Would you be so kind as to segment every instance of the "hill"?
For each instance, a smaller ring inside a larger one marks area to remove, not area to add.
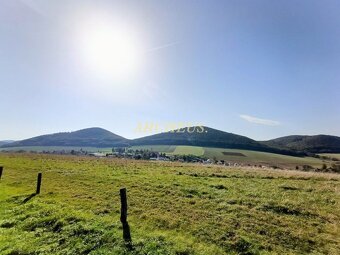
[[[39,136],[24,140],[15,142],[1,146],[2,147],[12,147],[35,146],[77,146],[92,147],[96,147],[103,148],[101,147],[124,146],[128,146],[128,140],[109,131],[104,129],[95,127],[96,128],[89,128],[76,131],[72,132],[65,132],[46,135]]]
[[[273,148],[265,144],[258,142],[247,137],[214,129],[213,128],[196,126],[171,131],[144,137],[137,139],[131,140],[131,145],[135,146],[150,145],[180,145],[195,146],[208,147],[221,148],[238,149],[251,150],[283,154],[290,155],[300,155],[299,153],[291,151],[288,149]]]
[[[340,153],[340,137],[327,135],[316,135],[312,136],[296,135],[292,135],[294,136],[289,136],[278,138],[263,142],[263,144],[271,147],[299,151],[307,152],[312,153]]]
[[[3,140],[1,141],[0,142],[0,146],[7,144],[12,143],[15,141],[13,140]]]

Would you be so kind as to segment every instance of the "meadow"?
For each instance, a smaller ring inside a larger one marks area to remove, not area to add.
[[[285,168],[295,169],[296,166],[302,167],[304,165],[309,165],[317,168],[321,168],[323,164],[330,166],[332,162],[312,157],[297,157],[278,154],[248,150],[234,149],[215,148],[194,146],[173,146],[157,145],[151,146],[133,146],[132,149],[146,149],[165,153],[169,155],[193,155],[198,156],[235,163],[251,164],[275,166],[279,166]],[[328,156],[331,155],[339,155],[337,154],[327,154]]]
[[[269,170],[199,165],[170,162],[158,162],[117,159],[31,154],[18,154],[0,153],[0,165],[5,166],[0,185],[0,254],[203,254],[340,254],[340,240],[339,175],[333,174],[304,172],[281,170]],[[127,187],[129,208],[128,217],[133,243],[132,247],[127,247],[123,241],[121,224],[119,220],[120,214],[119,188]],[[43,175],[41,194],[33,196],[38,171]]]
[[[329,166],[333,163],[328,160],[311,157],[297,157],[271,153],[247,150],[235,149],[213,148],[209,147],[191,146],[161,145],[148,145],[146,146],[133,146],[129,149],[138,150],[147,150],[165,153],[168,155],[192,155],[234,163],[265,165],[270,166],[279,166],[277,167],[295,169],[298,165],[301,169],[303,165],[309,165],[315,168],[321,168],[323,164]],[[45,151],[59,151],[63,150],[69,152],[73,150],[77,151],[82,150],[89,152],[93,152],[112,153],[112,148],[83,147],[67,146],[27,146],[24,147],[0,148],[0,152],[2,150],[16,152],[21,150],[26,151],[42,152]],[[340,154],[319,154],[325,156],[337,158]]]
[[[335,158],[339,160],[340,160],[340,153],[323,153],[318,155],[323,156],[325,156],[331,158]]]

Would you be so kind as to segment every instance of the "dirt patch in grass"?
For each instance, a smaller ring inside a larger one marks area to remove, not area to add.
[[[276,204],[274,203],[269,203],[266,205],[262,206],[262,208],[261,209],[265,211],[271,211],[278,214],[292,215],[297,216],[313,216],[308,212],[306,212],[298,208],[294,208],[290,206]]]
[[[223,155],[230,156],[234,156],[245,157],[247,156],[242,153],[236,152],[222,152]]]
[[[300,188],[291,186],[284,185],[279,187],[284,190],[293,190],[291,191],[296,190],[302,190]]]

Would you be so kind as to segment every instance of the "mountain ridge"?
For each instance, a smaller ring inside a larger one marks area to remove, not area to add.
[[[204,126],[193,126],[161,133],[139,138],[131,140],[131,145],[187,145],[191,146],[214,147],[218,148],[241,149],[258,151],[275,153],[287,155],[299,156],[303,156],[305,154],[300,152],[277,148],[272,148],[267,145],[244,136],[219,130]],[[191,130],[196,129],[196,132],[189,132],[189,128]]]
[[[1,140],[0,142],[0,146],[11,143],[16,142],[13,140]]]
[[[336,153],[340,153],[340,137],[325,135],[308,136],[300,135],[294,135],[277,138],[265,141],[257,141],[245,136],[240,135],[219,130],[204,126],[192,126],[156,134],[134,139],[128,139],[113,133],[105,129],[97,127],[88,128],[70,132],[61,132],[52,134],[42,135],[1,145],[0,148],[34,146],[72,146],[95,147],[101,148],[104,147],[123,147],[142,145],[183,145],[224,148],[252,150],[258,151],[297,156],[303,156],[309,153],[331,152]]]
[[[7,144],[0,146],[1,147],[14,147],[37,146],[74,146],[99,147],[122,146],[127,145],[128,139],[115,134],[105,129],[97,127],[93,127],[79,130],[71,132],[62,132],[50,134],[42,135]]]
[[[281,137],[262,142],[262,143],[275,148],[283,148],[298,151],[304,151],[310,153],[340,153],[340,137],[336,136],[320,134],[321,135],[293,135]]]

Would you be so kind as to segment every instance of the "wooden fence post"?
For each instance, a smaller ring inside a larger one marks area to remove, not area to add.
[[[42,173],[38,173],[37,181],[36,194],[40,194],[40,190],[42,178]]]
[[[131,237],[130,230],[127,219],[127,208],[128,210],[127,203],[127,199],[126,188],[122,188],[121,190],[120,188],[121,207],[121,215],[120,219],[123,227],[123,238],[128,245],[130,246],[131,244]]]
[[[3,170],[3,166],[0,166],[0,179],[1,181]]]

